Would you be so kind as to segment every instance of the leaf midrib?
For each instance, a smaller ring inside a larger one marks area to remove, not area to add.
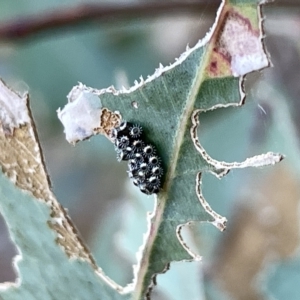
[[[161,223],[165,206],[168,199],[168,196],[175,173],[179,158],[180,150],[184,140],[185,134],[187,131],[189,120],[194,109],[194,105],[197,98],[197,95],[201,85],[205,78],[205,69],[207,65],[207,61],[209,60],[211,47],[209,43],[211,40],[206,45],[201,46],[207,48],[200,62],[201,65],[198,71],[189,94],[179,122],[175,136],[176,137],[170,161],[170,166],[165,178],[165,183],[162,189],[163,190],[156,198],[157,204],[154,210],[151,220],[151,236],[149,235],[146,245],[144,249],[142,259],[144,263],[139,271],[133,299],[142,299],[145,291],[145,288],[143,284],[148,271],[150,254],[156,239],[157,233]]]

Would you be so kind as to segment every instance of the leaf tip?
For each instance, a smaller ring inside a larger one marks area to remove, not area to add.
[[[222,232],[226,229],[227,219],[224,217],[219,216],[218,218],[215,218],[215,220],[211,222],[212,224]]]

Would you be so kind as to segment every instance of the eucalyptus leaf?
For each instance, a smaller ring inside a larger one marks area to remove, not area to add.
[[[0,208],[19,252],[16,264],[19,273],[17,283],[0,284],[0,299],[142,299],[149,296],[156,275],[167,270],[171,262],[190,260],[201,260],[200,256],[193,253],[181,236],[181,228],[193,222],[209,222],[221,230],[225,229],[226,219],[213,211],[202,195],[201,180],[203,172],[210,172],[219,178],[227,174],[231,169],[274,164],[283,159],[280,154],[268,153],[249,158],[242,162],[220,162],[212,158],[201,145],[198,138],[199,118],[201,112],[232,106],[237,107],[244,103],[243,76],[249,72],[269,66],[269,61],[263,47],[259,3],[253,0],[224,1],[220,4],[215,23],[205,38],[180,56],[175,63],[166,67],[160,66],[153,75],[141,80],[128,90],[117,91],[112,87],[101,90],[92,89],[80,84],[71,91],[68,97],[69,103],[57,113],[65,128],[67,140],[74,143],[100,133],[112,140],[111,131],[124,120],[139,124],[157,149],[162,160],[165,173],[162,188],[154,198],[154,210],[148,217],[148,231],[138,255],[138,263],[134,268],[133,283],[125,287],[120,286],[104,274],[85,245],[77,235],[77,231],[66,212],[53,196],[35,128],[28,105],[28,94],[21,95],[9,90],[1,81],[0,90],[1,119],[0,136],[2,174],[0,178]]]
[[[140,299],[150,294],[150,288],[156,275],[167,270],[170,262],[195,259],[199,261],[200,257],[192,253],[180,234],[182,227],[193,222],[209,221],[222,231],[225,227],[226,219],[214,212],[204,198],[201,191],[201,176],[203,172],[210,172],[219,178],[227,174],[232,169],[273,164],[283,159],[280,154],[268,153],[250,158],[240,163],[232,163],[220,162],[210,157],[201,145],[198,138],[199,116],[201,112],[232,106],[240,106],[244,103],[243,77],[246,73],[267,67],[269,62],[262,43],[260,12],[257,1],[223,1],[218,11],[215,23],[206,37],[180,56],[175,63],[163,68],[161,64],[153,75],[144,80],[143,78],[129,89],[116,90],[113,86],[102,90],[93,89],[80,84],[72,89],[68,97],[69,102],[64,109],[58,111],[58,115],[64,126],[67,140],[72,143],[89,138],[91,135],[101,133],[112,140],[111,130],[124,120],[141,125],[145,133],[157,148],[165,168],[165,175],[163,187],[155,197],[155,208],[149,219],[148,233],[139,256],[138,264],[135,268],[133,286],[134,299]],[[98,95],[98,102],[94,99]]]

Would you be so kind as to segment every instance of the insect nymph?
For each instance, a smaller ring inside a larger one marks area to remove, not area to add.
[[[148,142],[146,140],[141,126],[128,122],[122,121],[120,125],[112,130],[112,134],[111,135],[115,145],[115,149],[117,153],[117,158],[119,161],[123,160],[128,161],[128,175],[136,186],[144,193],[148,195],[158,193],[162,185],[163,169],[161,165],[161,160],[157,153],[155,146]]]

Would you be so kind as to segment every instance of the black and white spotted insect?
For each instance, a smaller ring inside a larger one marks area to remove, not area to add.
[[[157,153],[155,146],[148,142],[146,140],[141,126],[126,121],[122,121],[120,125],[112,130],[111,136],[114,143],[117,154],[117,158],[120,162],[122,160],[128,161],[128,175],[132,180],[134,185],[136,185],[145,194],[149,195],[158,193],[161,189],[164,170],[161,164],[161,160]]]

